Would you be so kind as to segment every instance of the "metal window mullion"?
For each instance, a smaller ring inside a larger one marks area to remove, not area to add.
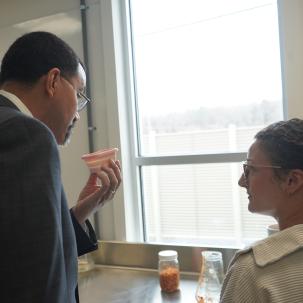
[[[237,153],[231,153],[213,154],[191,155],[169,156],[147,157],[135,157],[134,161],[136,166],[141,166],[162,165],[167,165],[190,164],[200,164],[217,163],[221,163],[240,162],[245,160],[247,153],[245,152],[241,152]]]

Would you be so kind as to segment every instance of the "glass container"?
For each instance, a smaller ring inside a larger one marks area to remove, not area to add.
[[[158,253],[159,261],[158,269],[159,269],[160,286],[162,291],[170,293],[175,291],[179,289],[180,277],[179,265],[178,260],[178,255],[177,251],[171,250],[164,250],[166,251],[161,251]]]
[[[78,272],[81,273],[89,271],[94,268],[94,262],[92,257],[90,253],[88,253],[84,255],[78,257]]]
[[[202,251],[202,265],[197,288],[196,293],[196,301],[199,303],[219,303],[220,297],[221,288],[224,276],[222,255],[221,252],[215,251]]]

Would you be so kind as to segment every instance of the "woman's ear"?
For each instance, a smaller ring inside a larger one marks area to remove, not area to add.
[[[46,75],[45,84],[45,88],[46,92],[49,97],[53,97],[55,95],[56,89],[57,89],[61,74],[60,70],[57,68],[52,68],[51,71],[50,69]]]
[[[295,169],[291,170],[286,178],[285,183],[285,190],[289,195],[293,194],[298,191],[298,190],[303,189],[303,170],[298,169]]]

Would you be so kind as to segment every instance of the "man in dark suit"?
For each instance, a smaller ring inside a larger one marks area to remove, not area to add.
[[[79,118],[79,112],[89,100],[84,94],[86,78],[83,66],[73,50],[63,41],[55,35],[45,32],[32,32],[17,39],[8,50],[2,61],[0,77],[0,230],[1,239],[0,290],[0,301],[4,303],[71,303],[78,302],[77,289],[77,256],[96,249],[97,243],[93,230],[87,218],[108,200],[112,199],[121,182],[120,163],[112,161],[109,167],[101,167],[98,173],[91,175],[80,195],[77,204],[69,211],[61,181],[60,164],[57,144],[64,144],[68,141],[72,128]],[[96,185],[99,178],[102,186]]]

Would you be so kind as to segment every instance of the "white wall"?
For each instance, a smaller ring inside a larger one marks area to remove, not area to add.
[[[303,0],[279,0],[280,28],[282,60],[284,64],[282,71],[284,78],[284,98],[286,106],[287,118],[298,117],[303,118]]]

